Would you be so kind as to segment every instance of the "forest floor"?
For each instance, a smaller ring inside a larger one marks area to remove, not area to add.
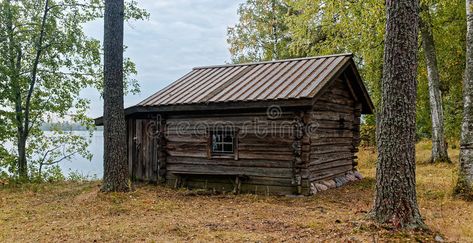
[[[167,188],[150,185],[138,185],[133,192],[126,194],[115,193],[105,194],[99,193],[100,182],[71,182],[48,184],[10,185],[0,186],[0,242],[98,241],[152,241],[169,242],[196,241],[257,242],[292,241],[365,242],[392,241],[431,242],[435,239],[456,242],[473,242],[473,203],[456,199],[451,196],[459,150],[452,150],[451,156],[456,163],[449,165],[432,165],[424,162],[429,156],[429,143],[418,143],[417,190],[420,210],[430,231],[397,231],[373,223],[367,219],[367,213],[372,206],[376,155],[372,149],[363,149],[359,154],[360,170],[365,177],[362,181],[310,197],[297,198],[250,195],[199,195],[185,190],[177,191]]]

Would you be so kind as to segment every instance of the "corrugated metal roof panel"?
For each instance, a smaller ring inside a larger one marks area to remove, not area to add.
[[[186,75],[140,103],[141,106],[153,106],[218,102],[243,101],[272,100],[309,98],[314,97],[320,88],[319,86],[323,85],[335,75],[344,64],[351,59],[351,54],[335,55],[255,63],[212,66],[195,68]]]

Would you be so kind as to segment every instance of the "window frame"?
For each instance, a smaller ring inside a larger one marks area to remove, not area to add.
[[[230,129],[213,129],[208,131],[208,157],[209,159],[214,158],[226,158],[238,160],[238,129],[232,128]],[[232,142],[225,142],[223,136],[221,142],[217,142],[222,145],[222,151],[215,151],[214,148],[214,137],[215,133],[220,133],[224,134],[226,133],[229,132],[232,136]],[[231,152],[227,151],[224,151],[224,147],[225,143],[226,145],[231,144],[232,146],[232,150]]]

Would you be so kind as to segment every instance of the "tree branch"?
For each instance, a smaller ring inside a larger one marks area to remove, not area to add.
[[[41,22],[41,28],[39,38],[37,43],[36,44],[36,54],[31,75],[30,86],[29,88],[25,105],[25,112],[24,127],[26,130],[24,135],[22,136],[27,137],[29,132],[29,118],[31,101],[32,95],[34,91],[35,84],[37,80],[37,72],[40,59],[42,52],[42,45],[45,33],[45,28],[47,17],[49,10],[49,0],[46,0],[45,5],[43,16]]]
[[[77,152],[73,152],[73,153],[68,154],[64,156],[57,160],[45,163],[39,164],[42,165],[49,166],[57,164],[67,159],[69,159],[74,156]]]
[[[53,9],[53,8],[60,7],[94,7],[93,5],[81,4],[78,3],[74,4],[67,4],[63,3],[61,4],[51,5],[45,10],[49,11]]]
[[[57,71],[43,70],[39,69],[39,72],[42,72],[52,74],[70,75],[74,75],[89,76],[94,76],[98,74],[94,73],[87,73],[71,72],[63,72]]]
[[[40,166],[44,164],[44,162],[46,159],[47,155],[60,147],[59,145],[55,147],[46,151],[46,152],[43,156],[41,160],[39,161],[40,165]],[[41,172],[41,169],[40,170]]]
[[[43,113],[39,113],[37,114],[36,114],[32,120],[32,122],[31,122],[29,127],[25,129],[28,129],[28,134],[34,126],[34,125],[36,122],[38,118]],[[44,109],[44,108],[48,103],[51,99],[51,96],[49,96],[47,100],[44,102],[41,103],[43,104],[42,107],[39,109],[40,111]]]

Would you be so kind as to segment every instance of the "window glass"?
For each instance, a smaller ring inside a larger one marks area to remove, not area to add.
[[[233,142],[233,138],[232,134],[228,133],[226,134],[225,135],[223,141],[224,142],[234,143]]]
[[[233,152],[233,144],[224,144],[223,147],[223,151],[226,152]]]
[[[227,131],[229,130],[221,131],[217,130],[212,132],[212,152],[216,154],[223,153],[230,154],[234,152],[234,135],[233,131]]]

